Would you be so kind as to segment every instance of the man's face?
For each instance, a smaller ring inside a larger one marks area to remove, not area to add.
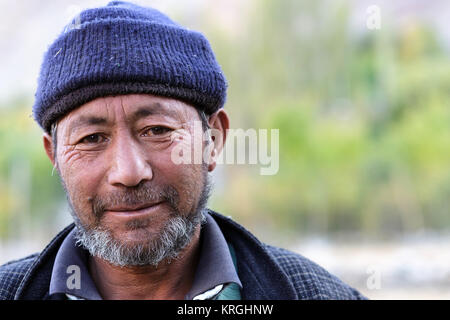
[[[157,245],[172,220],[179,218],[190,219],[198,225],[199,207],[204,206],[207,198],[207,167],[203,164],[176,164],[171,160],[173,147],[181,143],[194,145],[196,137],[193,133],[195,121],[200,121],[197,111],[191,106],[177,100],[149,95],[139,95],[135,94],[96,99],[76,109],[59,121],[57,132],[56,164],[71,205],[75,219],[85,232],[102,232],[120,246],[131,249],[138,247],[144,250]]]

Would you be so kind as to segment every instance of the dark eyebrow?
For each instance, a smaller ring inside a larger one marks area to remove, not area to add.
[[[175,119],[179,118],[178,113],[170,109],[165,108],[162,104],[161,104],[157,102],[152,104],[140,107],[132,114],[132,121],[134,122],[142,118],[144,118],[153,115],[166,115],[171,117]]]
[[[72,131],[77,128],[81,126],[88,125],[94,125],[105,124],[107,123],[107,119],[105,118],[93,116],[80,116],[80,117],[72,122],[69,127],[69,131]]]

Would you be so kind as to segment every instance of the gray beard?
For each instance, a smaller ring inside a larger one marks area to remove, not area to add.
[[[92,256],[98,257],[116,266],[124,267],[129,266],[152,266],[156,267],[162,262],[169,263],[178,257],[180,253],[190,242],[198,226],[206,221],[205,213],[212,186],[210,180],[209,175],[205,173],[204,180],[204,186],[197,205],[195,211],[186,215],[179,212],[171,216],[166,224],[161,231],[157,239],[151,240],[147,243],[143,243],[131,246],[113,237],[110,231],[99,226],[89,229],[82,224],[69,199],[69,203],[76,227],[76,234],[77,244],[87,249]]]
[[[109,231],[98,228],[87,230],[80,224],[76,223],[76,234],[77,244],[82,246],[89,251],[91,255],[105,260],[114,265],[122,267],[131,266],[146,266],[150,265],[157,267],[161,261],[165,260],[168,263],[177,258],[179,254],[190,242],[197,226],[206,220],[204,214],[200,211],[191,218],[179,217],[181,216],[171,218],[162,231],[158,239],[145,244],[139,244],[131,246],[127,245],[113,237]]]

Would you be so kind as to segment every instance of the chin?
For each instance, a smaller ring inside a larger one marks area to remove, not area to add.
[[[130,230],[122,232],[118,234],[114,234],[114,238],[118,241],[124,244],[135,245],[140,245],[138,244],[144,245],[153,242],[159,238],[160,234],[156,232],[142,228],[140,229]]]

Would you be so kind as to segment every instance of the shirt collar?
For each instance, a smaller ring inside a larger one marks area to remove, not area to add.
[[[199,295],[221,284],[231,283],[235,283],[242,287],[242,285],[236,271],[227,241],[224,236],[219,227],[211,215],[206,214],[206,223],[202,226],[201,235],[201,246],[200,256],[192,287],[186,296],[186,300],[190,300]]]
[[[242,285],[239,278],[226,240],[215,220],[206,212],[206,223],[202,225],[200,242],[200,255],[192,286],[185,298],[190,300],[222,284],[231,283],[235,283],[242,288]],[[75,232],[74,228],[64,240],[59,249],[56,256],[50,282],[49,295],[58,294],[66,294],[90,300],[97,300],[102,299],[90,275],[88,268],[88,251],[76,245]],[[78,271],[80,276],[78,286],[75,278]]]
[[[100,300],[102,299],[92,279],[88,270],[88,251],[83,249],[77,245],[75,236],[76,230],[72,228],[72,230],[63,241],[57,253],[51,276],[50,282],[49,295],[52,295],[56,293],[61,293],[92,300]]]

